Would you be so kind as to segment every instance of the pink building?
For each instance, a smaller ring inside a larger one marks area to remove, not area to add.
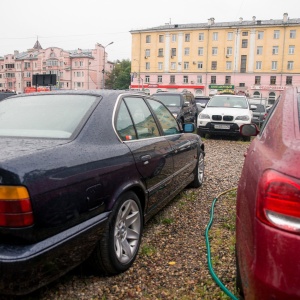
[[[32,49],[29,49],[25,52],[14,51],[14,54],[8,54],[0,58],[0,90],[12,90],[22,94],[28,88],[32,87],[32,76],[35,74],[56,74],[57,82],[51,89],[98,89],[105,88],[105,83],[104,78],[106,74],[112,71],[114,64],[107,61],[107,54],[103,45],[97,43],[94,49],[82,50],[84,49],[70,50],[66,50],[56,47],[51,47],[43,49],[38,40]]]

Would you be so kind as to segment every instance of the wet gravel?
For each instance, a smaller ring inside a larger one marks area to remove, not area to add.
[[[214,281],[209,273],[207,265],[207,251],[204,233],[210,217],[210,212],[213,199],[223,192],[237,186],[244,159],[244,155],[249,143],[240,141],[225,139],[205,139],[205,183],[198,189],[186,189],[148,223],[145,227],[142,242],[138,256],[132,268],[125,273],[112,277],[97,277],[90,273],[82,267],[72,271],[58,280],[21,299],[102,299],[229,299]],[[235,284],[234,232],[235,216],[235,192],[220,196],[216,204],[213,224],[209,233],[212,259],[215,272],[220,279],[232,293],[236,295]],[[16,299],[12,297],[6,297],[2,299]]]

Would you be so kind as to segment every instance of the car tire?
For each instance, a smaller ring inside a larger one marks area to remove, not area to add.
[[[191,182],[190,187],[194,188],[198,188],[203,184],[204,178],[204,153],[201,149],[198,156],[198,157],[196,166],[194,170],[194,180]]]
[[[251,140],[251,136],[243,136],[242,139],[243,141],[248,142]]]
[[[98,273],[106,275],[115,275],[123,272],[129,269],[133,263],[137,255],[141,241],[143,226],[143,216],[141,206],[139,199],[134,192],[129,191],[121,195],[115,205],[110,215],[103,237],[99,241],[88,262],[91,268]]]

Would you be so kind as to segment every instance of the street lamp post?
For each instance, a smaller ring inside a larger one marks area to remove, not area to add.
[[[106,47],[107,47],[112,44],[114,43],[112,42],[111,42],[105,46],[103,46],[104,51],[103,56],[103,70],[102,68],[103,77],[102,88],[105,89],[105,51]]]

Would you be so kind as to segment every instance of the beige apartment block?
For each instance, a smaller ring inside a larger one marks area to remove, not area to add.
[[[32,48],[24,52],[14,51],[14,54],[7,54],[0,58],[0,91],[5,90],[13,91],[20,93],[44,90],[66,89],[69,90],[98,89],[105,88],[105,78],[107,74],[112,71],[114,63],[107,61],[107,54],[105,50],[106,47],[98,43],[96,44],[94,49],[86,49],[66,50],[56,47],[51,47],[43,49],[38,40]],[[56,83],[50,86],[33,86],[32,80],[35,74],[56,74]]]
[[[272,104],[277,97],[287,86],[300,84],[300,18],[292,19],[288,18],[288,14],[284,12],[282,20],[259,20],[254,17],[249,21],[244,21],[241,17],[238,21],[216,22],[214,18],[210,18],[207,23],[187,24],[169,24],[141,30],[132,30],[132,76],[131,89],[142,89],[151,94],[160,90],[177,91],[188,90],[197,95],[212,95],[223,89],[231,89],[238,93],[246,94],[250,97],[267,99]]]

